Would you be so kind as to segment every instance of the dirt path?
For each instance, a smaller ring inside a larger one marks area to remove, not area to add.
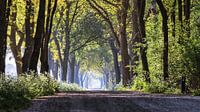
[[[34,100],[32,106],[26,110],[22,111],[23,112],[200,112],[200,97],[182,96],[169,95],[151,94],[145,94],[137,92],[107,92],[100,91],[96,92],[79,92],[63,93],[59,93],[53,96],[42,97],[38,99]]]

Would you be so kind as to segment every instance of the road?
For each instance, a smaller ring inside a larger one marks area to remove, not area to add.
[[[200,97],[184,96],[171,95],[155,94],[146,94],[138,92],[126,92],[96,91],[86,91],[82,92],[59,93],[58,93],[53,96],[48,96],[42,97],[38,99],[33,100],[32,105],[27,109],[21,112],[200,112]]]

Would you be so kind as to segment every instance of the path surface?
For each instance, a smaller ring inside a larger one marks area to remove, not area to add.
[[[145,94],[137,92],[107,92],[100,91],[96,92],[82,92],[60,93],[55,94],[57,95],[52,96],[42,97],[33,101],[32,106],[26,110],[22,111],[23,112],[200,112],[200,97],[183,96],[169,95],[149,94]]]

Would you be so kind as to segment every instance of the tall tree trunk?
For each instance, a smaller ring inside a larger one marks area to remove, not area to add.
[[[1,24],[0,31],[0,74],[3,73],[5,73],[5,60],[6,56],[7,42],[7,30],[9,19],[10,12],[11,0],[0,0],[0,26]]]
[[[70,79],[71,77],[70,82],[70,83],[74,83],[75,81],[75,63],[76,61],[75,56],[75,52],[73,52],[70,57],[71,57],[70,70],[71,70],[70,74],[71,72],[70,77],[71,75]]]
[[[161,12],[162,18],[163,19],[162,22],[162,29],[164,37],[164,42],[163,57],[163,76],[165,82],[169,77],[168,70],[168,18],[167,11],[164,6],[162,1],[160,0],[156,0],[158,5]]]
[[[180,44],[184,44],[182,43],[183,39],[183,32],[182,34],[183,30],[183,13],[182,15],[183,9],[182,11],[183,7],[182,4],[182,0],[178,0],[178,18],[180,26],[179,32],[180,30],[179,34],[179,38],[178,43]]]
[[[115,74],[116,78],[116,84],[119,84],[121,80],[120,67],[119,68],[118,55],[118,50],[115,46],[114,42],[114,38],[110,38],[109,42],[111,50],[112,50],[113,59],[114,63]]]
[[[131,43],[129,47],[130,51],[131,61],[130,59],[131,63],[130,61],[131,65],[131,78],[133,78],[135,74],[136,76],[137,74],[137,73],[134,69],[138,66],[139,58],[139,54],[137,49],[139,49],[139,46],[138,45],[140,41],[139,38],[139,21],[138,17],[139,19],[138,10],[138,4],[137,0],[132,0],[131,7],[131,12],[132,28],[132,34]]]
[[[142,63],[142,67],[145,79],[145,81],[149,83],[151,82],[150,78],[149,69],[147,57],[147,47],[146,36],[146,32],[145,25],[144,16],[146,4],[146,0],[138,0],[139,10],[138,8],[139,14],[139,25],[141,40],[140,40],[142,44],[142,46],[140,48],[140,52]]]
[[[172,36],[175,37],[176,35],[176,0],[174,0],[173,7],[171,15],[171,20],[173,24],[172,29]]]
[[[185,29],[184,30],[186,33],[187,38],[190,38],[190,12],[191,14],[190,10],[191,0],[184,0],[184,9],[185,23]],[[186,92],[186,77],[184,74],[182,77],[181,90],[181,92],[184,93]]]
[[[65,2],[67,3],[66,18],[65,23],[65,34],[66,32],[65,37],[65,46],[64,55],[64,59],[62,63],[63,63],[62,66],[63,64],[62,70],[63,68],[62,81],[66,81],[67,77],[68,69],[69,53],[70,55],[69,50],[70,52],[70,32],[69,28],[70,30],[69,26],[70,28],[69,24],[70,18],[69,17],[71,5],[71,2],[67,2],[69,1]]]
[[[38,61],[40,54],[40,53],[42,46],[42,41],[44,37],[44,32],[45,16],[45,12],[46,0],[40,0],[39,10],[37,22],[36,33],[34,39],[34,47],[33,52],[31,58],[30,66],[30,70],[34,70],[32,71],[37,72],[37,66],[39,59]]]
[[[33,17],[34,19],[33,9],[34,11],[33,6],[32,0],[26,0],[26,10],[25,25],[25,36],[26,34],[25,49],[24,54],[22,60],[22,72],[24,73],[29,71],[29,69],[30,61],[33,50],[34,38],[33,40],[34,26],[34,21]]]
[[[124,86],[128,86],[129,85],[131,80],[130,77],[130,73],[128,65],[129,65],[129,61],[128,48],[127,41],[126,26],[127,22],[126,24],[127,20],[126,22],[127,17],[127,13],[129,4],[129,0],[121,0],[122,5],[122,9],[119,11],[121,12],[120,15],[120,48],[122,60],[122,70],[123,80],[123,84]]]
[[[75,69],[75,83],[79,85],[80,83],[79,76],[80,66],[80,62],[76,62]]]
[[[15,25],[17,17],[17,7],[15,3],[13,6],[13,10],[11,16],[11,23],[12,21],[11,25],[12,23],[11,28],[11,35],[9,36],[10,38],[10,42],[11,40],[10,44],[11,50],[14,56],[17,70],[17,72],[18,75],[19,77],[22,72],[22,59],[21,52],[21,48],[22,47],[18,48],[16,38],[16,30]]]
[[[187,37],[189,38],[190,36],[190,12],[191,14],[190,8],[191,4],[191,0],[184,0],[184,12],[186,27],[185,28]]]
[[[48,5],[48,12],[47,12],[48,14],[46,22],[46,32],[45,36],[43,40],[43,45],[41,51],[42,51],[41,54],[41,59],[40,57],[41,63],[41,71],[42,73],[49,72],[48,56],[48,46],[51,34],[52,27],[53,23],[53,19],[57,6],[57,0],[54,1],[54,4],[52,12],[51,9],[51,0],[47,1],[49,2]]]

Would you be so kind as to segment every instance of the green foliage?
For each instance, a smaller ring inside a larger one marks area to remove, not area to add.
[[[117,84],[114,89],[114,90],[119,91],[130,91],[130,89],[125,87],[121,84]]]
[[[74,91],[82,91],[83,89],[78,86],[79,85],[72,83],[74,84],[61,83],[57,84],[59,85],[58,88],[59,92],[63,92]]]
[[[25,105],[26,107],[29,102],[30,101],[28,97],[27,96],[28,91],[29,91],[25,84],[20,82],[15,79],[12,79],[8,78],[4,80],[0,80],[0,103],[1,101],[0,106],[0,111],[11,111],[11,112],[15,110],[16,111],[18,111],[18,109],[24,107]]]
[[[58,86],[57,82],[48,77],[47,77],[43,75],[36,77],[35,77],[32,75],[27,75],[29,76],[20,77],[18,81],[23,84],[25,84],[26,88],[28,88],[27,98],[28,97],[30,99],[40,96],[49,95],[51,95],[55,93],[58,87]]]
[[[200,96],[200,89],[196,89],[198,90],[193,90],[192,93],[192,95],[196,96]]]
[[[0,80],[0,109],[1,109],[0,111],[15,111],[15,112],[22,108],[27,107],[30,102],[31,99],[41,96],[46,95],[51,95],[55,93],[58,86],[57,82],[43,75],[34,77],[34,75],[32,72],[31,75],[23,76],[17,79],[12,78],[8,77],[5,78]]]
[[[158,79],[153,79],[151,83],[149,83],[145,82],[143,78],[138,76],[137,78],[136,76],[132,84],[131,89],[132,90],[138,90],[143,92],[152,93],[160,93],[175,94],[179,94],[181,93],[179,88],[175,85],[172,85],[175,83],[171,82],[167,82],[161,81]]]

